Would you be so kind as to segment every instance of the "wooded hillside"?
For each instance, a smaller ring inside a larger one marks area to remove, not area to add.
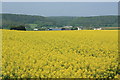
[[[0,16],[2,15],[2,24],[3,28],[9,29],[12,26],[25,25],[27,26],[31,24],[37,25],[35,26],[39,28],[44,27],[60,27],[65,26],[67,25],[77,27],[75,26],[91,27],[117,27],[118,25],[117,26],[118,22],[118,17],[116,16],[100,16],[84,17],[76,17],[72,16],[74,17],[68,16],[55,16],[57,17],[53,16],[51,17],[37,16],[29,15],[15,14],[0,14]]]

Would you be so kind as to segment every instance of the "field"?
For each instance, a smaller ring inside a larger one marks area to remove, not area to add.
[[[25,31],[3,30],[2,33],[3,33],[2,42],[2,77],[5,78],[117,78],[117,74],[116,74],[118,66],[118,31],[116,30],[90,30],[70,31]]]
[[[104,27],[101,29],[108,30],[120,30],[120,27]]]

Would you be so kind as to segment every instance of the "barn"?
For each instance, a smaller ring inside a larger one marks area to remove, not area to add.
[[[95,30],[102,30],[102,28],[97,27],[95,28],[93,29]]]

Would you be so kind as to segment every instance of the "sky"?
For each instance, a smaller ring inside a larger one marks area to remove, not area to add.
[[[37,15],[44,16],[93,16],[108,15],[117,15],[118,13],[118,3],[116,2],[2,2],[2,13],[6,13],[19,14]]]
[[[0,0],[3,2],[116,2],[120,1],[120,0]]]

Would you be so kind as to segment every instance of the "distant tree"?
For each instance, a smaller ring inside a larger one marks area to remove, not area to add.
[[[78,28],[77,27],[73,27],[73,28],[70,29],[72,30],[78,30]]]
[[[61,28],[61,30],[65,30],[67,28]]]
[[[22,30],[26,31],[26,30],[25,26],[21,25],[19,26],[11,27],[10,30]]]

